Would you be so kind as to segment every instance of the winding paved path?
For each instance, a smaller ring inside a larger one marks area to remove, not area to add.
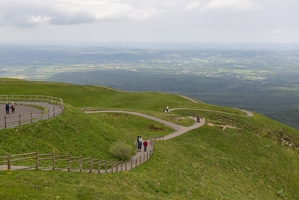
[[[123,113],[130,114],[146,118],[163,124],[169,127],[174,130],[174,132],[164,137],[164,140],[167,140],[181,135],[189,131],[200,127],[204,125],[205,123],[206,122],[202,119],[201,118],[200,123],[197,123],[195,117],[194,120],[194,124],[188,127],[183,126],[158,118],[146,114],[140,113],[127,111],[115,110],[107,110],[103,111],[86,111],[84,112],[89,114],[94,113],[108,113],[106,112],[113,113]],[[140,152],[136,151],[136,154],[131,158],[129,162],[131,161],[135,161],[135,160],[140,158],[144,156],[145,152],[143,151]],[[147,152],[148,151],[153,150],[153,146],[148,142]],[[172,109],[168,111],[170,112],[171,110],[175,110],[177,109]],[[150,141],[149,139],[145,139],[149,141]],[[193,118],[191,117],[190,117],[191,119]]]
[[[205,124],[205,121],[201,118],[200,123],[196,123],[196,118],[189,117],[194,120],[194,124],[188,127],[186,127],[167,121],[146,114],[135,112],[116,110],[106,110],[104,111],[86,111],[84,112],[89,114],[94,113],[108,113],[106,112],[113,113],[123,113],[130,114],[146,118],[152,120],[156,121],[165,125],[168,126],[174,130],[174,132],[164,137],[164,141],[181,135],[191,130],[197,129]],[[146,152],[139,152],[137,151],[135,155],[130,159],[130,161],[134,161],[144,156]],[[13,166],[12,165],[11,170],[18,169],[27,168],[24,166]],[[253,115],[250,111],[241,110],[245,112],[247,116],[253,116]],[[148,151],[153,149],[153,146],[152,146],[149,141],[148,146]],[[178,109],[173,108],[175,109],[170,109],[169,112],[174,110],[187,109],[189,108],[176,108]],[[129,170],[135,167],[133,166],[128,168],[128,170]],[[1,169],[1,167],[6,167],[4,166],[0,166]],[[46,169],[44,170],[48,170],[50,169]],[[209,110],[204,110],[207,111]]]

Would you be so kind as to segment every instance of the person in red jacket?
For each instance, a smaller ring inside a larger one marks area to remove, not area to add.
[[[143,144],[144,148],[145,153],[147,148],[148,143],[147,140],[144,140]]]

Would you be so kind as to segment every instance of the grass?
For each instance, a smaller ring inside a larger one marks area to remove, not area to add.
[[[151,115],[188,126],[193,121],[186,118],[194,113],[206,118],[207,125],[167,141],[156,141],[154,153],[150,160],[138,167],[128,172],[118,172],[111,174],[98,174],[52,171],[0,171],[0,199],[137,199],[270,199],[297,199],[299,195],[299,163],[297,146],[299,141],[299,135],[298,131],[261,115],[255,113],[254,117],[246,117],[243,112],[234,109],[199,103],[195,103],[176,95],[156,93],[136,93],[110,90],[106,88],[90,86],[83,86],[55,83],[31,82],[9,79],[1,79],[0,93],[7,94],[12,91],[16,94],[41,94],[63,98],[65,103],[65,112],[58,117],[11,129],[0,129],[0,155],[23,153],[38,150],[42,153],[49,153],[53,151],[62,154],[71,153],[76,156],[80,155],[112,159],[109,153],[109,145],[118,140],[124,141],[133,148],[136,136],[141,135],[145,138],[155,135],[167,135],[173,131],[169,128],[155,122],[137,116],[117,113],[84,114],[80,108],[113,109],[135,111]],[[208,126],[207,122],[230,125],[237,128],[223,130],[219,127]],[[176,110],[164,115],[162,111],[165,106],[191,109]],[[284,142],[292,142],[291,146]]]

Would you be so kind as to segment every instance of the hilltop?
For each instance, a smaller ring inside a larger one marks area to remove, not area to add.
[[[0,155],[31,152],[37,150],[42,153],[48,153],[52,151],[63,154],[82,155],[103,158],[113,158],[109,151],[110,145],[119,140],[123,141],[135,149],[134,142],[137,135],[142,135],[144,139],[154,135],[166,135],[172,132],[171,128],[141,117],[119,113],[106,113],[86,114],[81,109],[94,110],[123,110],[143,113],[185,126],[189,126],[194,121],[188,118],[194,113],[206,118],[206,124],[202,127],[188,132],[178,137],[163,141],[155,141],[155,153],[146,163],[128,172],[118,172],[111,174],[95,174],[54,171],[1,171],[0,199],[150,199],[296,199],[299,195],[299,173],[298,169],[299,163],[298,147],[299,143],[299,131],[277,122],[257,113],[250,117],[237,109],[206,104],[199,101],[195,102],[178,95],[154,92],[131,92],[115,90],[110,88],[89,85],[83,86],[63,83],[43,82],[35,82],[12,79],[0,79],[0,94],[34,94],[52,96],[62,98],[65,104],[65,110],[63,114],[51,119],[10,129],[0,129]],[[171,108],[183,108],[166,114],[161,111],[167,106]]]

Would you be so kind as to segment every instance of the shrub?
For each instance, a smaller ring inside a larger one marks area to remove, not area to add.
[[[112,155],[120,160],[126,160],[132,157],[133,153],[133,152],[130,146],[123,141],[116,141],[115,143],[111,145],[109,151]]]

